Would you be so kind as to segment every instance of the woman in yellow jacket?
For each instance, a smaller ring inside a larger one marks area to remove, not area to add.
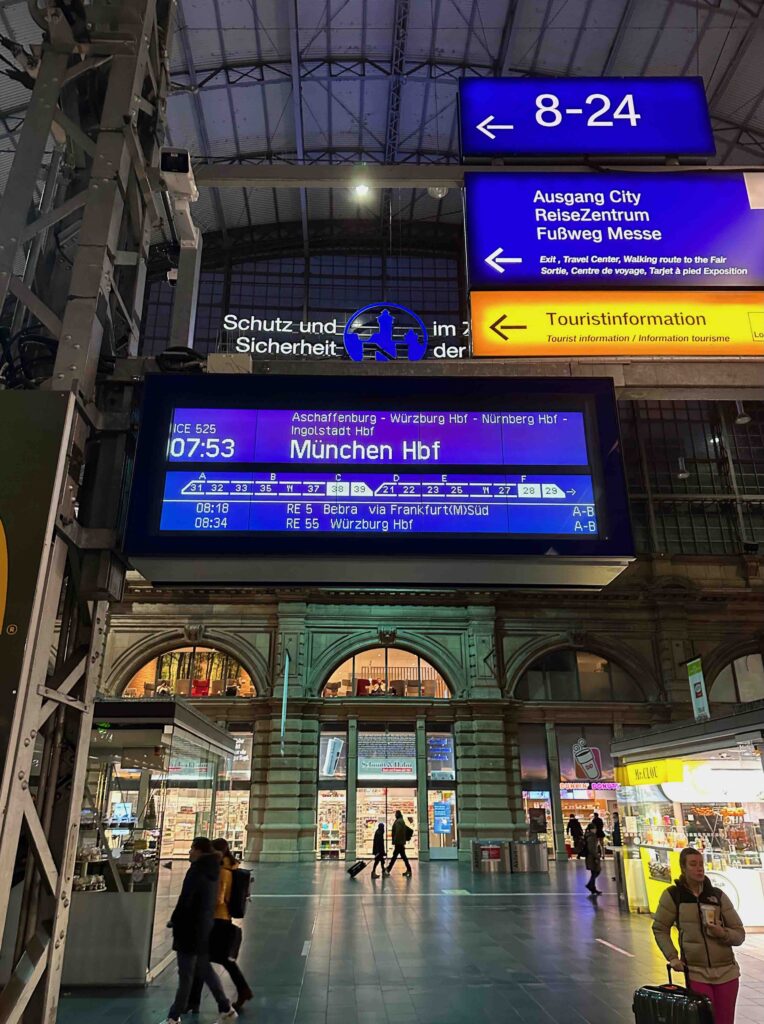
[[[210,960],[221,965],[227,972],[236,987],[237,997],[232,1006],[239,1013],[245,1002],[252,1000],[253,994],[245,979],[237,962],[231,955],[234,933],[229,906],[232,884],[232,872],[238,869],[238,863],[231,852],[228,842],[223,838],[213,840],[212,845],[221,861],[221,869],[217,903],[214,915],[213,928],[210,937]],[[202,985],[195,982],[189,1000],[189,1012],[199,1012]]]

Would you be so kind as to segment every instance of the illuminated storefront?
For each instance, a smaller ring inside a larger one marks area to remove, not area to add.
[[[428,704],[449,700],[450,691],[441,673],[417,653],[386,645],[356,653],[332,672],[323,689],[323,698],[342,700],[345,711],[349,705],[357,714],[342,725],[322,723],[318,750],[317,855],[321,860],[335,860],[350,855],[371,858],[374,832],[380,822],[386,825],[386,841],[391,853],[389,830],[398,809],[414,832],[408,847],[408,856],[447,859],[458,857],[456,757],[453,732],[450,726],[431,727],[423,714]],[[364,706],[374,713],[367,719]]]
[[[760,710],[745,710],[699,725],[669,726],[614,744],[613,751],[619,764],[616,770],[630,908],[654,912],[663,891],[678,875],[680,850],[690,845],[703,853],[708,878],[728,895],[747,927],[764,928],[764,723],[764,716]]]
[[[616,731],[622,735],[631,729],[630,720],[645,698],[638,684],[614,661],[589,652],[564,649],[546,654],[533,663],[521,677],[514,691],[515,698],[523,701],[526,709],[541,708],[547,720],[543,723],[521,722],[519,729],[523,803],[532,835],[546,842],[551,851],[561,853],[569,839],[566,830],[571,814],[585,827],[596,813],[603,820],[606,836],[611,834],[618,786],[610,750]]]

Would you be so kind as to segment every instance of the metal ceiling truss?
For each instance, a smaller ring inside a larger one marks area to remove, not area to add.
[[[271,60],[222,62],[196,69],[196,85],[183,79],[191,77],[186,71],[174,70],[170,93],[189,92],[202,88],[211,89],[252,85],[281,85],[292,78],[290,60],[278,61]],[[320,59],[304,59],[300,61],[299,77],[304,81],[319,79],[323,81],[355,79],[386,80],[395,73],[393,63],[360,56],[330,57]],[[475,77],[490,77],[494,75],[493,64],[479,62],[463,63],[458,61],[409,59],[401,60],[399,73],[406,81],[421,82],[444,79],[456,82],[466,74]],[[526,70],[507,68],[506,73],[527,74]]]
[[[19,680],[8,680],[17,693],[0,793],[0,935],[4,926],[22,834],[28,849],[12,977],[0,995],[0,1023],[55,1024],[66,939],[94,701],[106,635],[107,601],[121,595],[123,570],[114,552],[128,433],[131,387],[96,387],[101,357],[137,351],[149,242],[157,214],[146,168],[156,165],[164,121],[172,6],[160,0],[125,0],[120,4],[96,1],[87,6],[87,24],[72,13],[75,5],[35,7],[32,14],[45,31],[37,74],[0,208],[0,303],[7,323],[16,299],[15,324],[31,317],[38,335],[48,335],[53,364],[47,386],[68,396],[68,412],[50,518],[52,533],[44,550],[30,617],[25,660]],[[37,241],[56,224],[80,218],[79,245],[62,288],[47,271],[47,247]],[[49,180],[36,213],[33,193],[55,121],[67,131],[66,147],[54,148],[53,159],[65,158],[68,172],[57,190]],[[32,768],[38,734],[44,741],[36,789]],[[94,122],[74,123],[80,97]],[[14,271],[26,245],[26,269],[22,279]],[[79,93],[81,83],[90,88],[70,102],[69,89]]]
[[[230,230],[228,244],[224,243],[219,233],[205,233],[203,264],[205,270],[217,269],[233,264],[272,258],[276,256],[302,256],[302,236],[300,222],[292,221],[247,227]],[[379,223],[377,218],[354,219],[311,220],[311,253],[364,253],[379,254]],[[430,256],[447,255],[461,258],[463,247],[462,224],[434,223],[423,221],[404,222],[401,227],[403,243],[407,253]],[[162,279],[173,260],[164,246],[158,245],[152,252],[148,275],[150,279]]]

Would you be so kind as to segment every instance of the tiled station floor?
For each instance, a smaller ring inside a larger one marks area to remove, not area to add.
[[[664,963],[653,942],[649,918],[619,912],[608,869],[599,881],[607,892],[595,901],[582,888],[586,876],[580,863],[553,866],[550,875],[474,875],[467,866],[446,863],[414,864],[414,878],[406,880],[398,870],[387,880],[372,881],[369,868],[350,882],[341,863],[256,866],[253,899],[246,918],[240,963],[256,995],[242,1013],[243,1024],[468,1024],[526,1021],[541,1024],[619,1024],[632,1020],[631,999],[635,986],[664,980]],[[58,1020],[62,1024],[155,1024],[164,1019],[174,990],[175,971],[172,965],[146,990],[71,991],[62,996]],[[743,976],[737,1024],[760,1024],[764,1019],[764,935],[754,935],[740,953]],[[206,992],[200,1015],[183,1018],[190,1024],[211,1024],[217,1010]]]

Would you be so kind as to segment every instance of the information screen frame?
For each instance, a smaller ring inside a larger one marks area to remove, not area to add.
[[[133,559],[300,558],[320,555],[344,562],[361,557],[383,558],[393,556],[453,559],[519,556],[545,556],[551,548],[559,556],[632,557],[633,548],[613,384],[611,379],[590,378],[583,382],[550,378],[516,379],[475,377],[466,389],[463,379],[384,375],[379,377],[304,375],[209,375],[193,377],[156,374],[145,378],[140,434],[135,463],[125,545],[127,556]],[[165,475],[174,465],[167,461],[167,446],[174,408],[219,408],[430,410],[498,410],[568,409],[584,411],[598,522],[598,536],[505,536],[470,534],[332,534],[256,533],[225,535],[206,533],[163,533],[159,530]]]

